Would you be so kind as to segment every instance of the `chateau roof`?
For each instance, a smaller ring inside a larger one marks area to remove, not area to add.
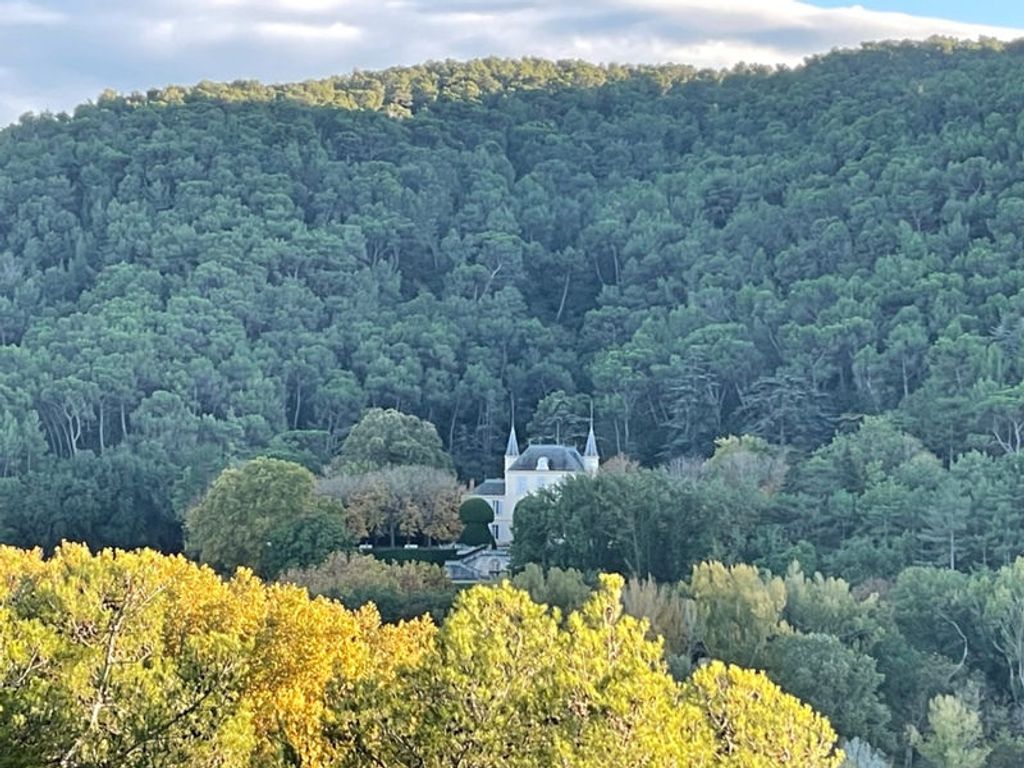
[[[488,478],[473,490],[476,495],[485,496],[505,496],[505,481],[498,479],[492,479]]]
[[[548,470],[555,471],[582,472],[584,468],[581,456],[576,448],[557,445],[545,445],[530,445],[510,467],[508,471],[536,471],[539,458],[548,458]]]

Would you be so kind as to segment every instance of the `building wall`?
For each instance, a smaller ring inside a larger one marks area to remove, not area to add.
[[[506,546],[512,542],[512,527],[516,505],[525,497],[542,489],[556,485],[574,473],[566,471],[549,470],[543,471],[529,470],[507,471],[505,475],[505,493],[500,514],[496,513],[494,522],[497,527],[496,539],[499,545]]]

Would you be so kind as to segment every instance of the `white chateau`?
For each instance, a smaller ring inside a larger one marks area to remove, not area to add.
[[[573,474],[584,472],[593,475],[597,473],[600,459],[592,424],[589,431],[583,455],[576,448],[553,444],[530,445],[520,454],[514,423],[511,428],[504,458],[504,479],[487,479],[470,494],[488,501],[494,512],[494,521],[491,525],[492,534],[499,547],[506,547],[512,542],[512,525],[515,508],[519,501],[532,493],[557,484]]]

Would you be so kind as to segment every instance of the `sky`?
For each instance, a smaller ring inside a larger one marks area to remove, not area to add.
[[[258,79],[267,82],[286,82],[446,58],[465,59],[490,55],[585,59],[593,62],[648,63],[676,62],[709,67],[729,66],[738,62],[797,65],[810,55],[871,40],[921,38],[937,34],[973,39],[983,35],[1009,40],[1024,37],[1024,2],[1009,0],[862,0],[862,6],[839,0],[0,0],[0,126],[27,112],[66,111],[109,88],[123,92],[208,80]]]

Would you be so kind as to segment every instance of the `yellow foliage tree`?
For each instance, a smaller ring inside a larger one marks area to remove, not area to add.
[[[762,673],[747,670],[715,661],[701,668],[683,687],[683,699],[701,711],[707,724],[716,735],[716,745],[712,765],[718,768],[778,768],[786,766],[805,768],[838,768],[844,763],[844,755],[835,747],[836,735],[827,720],[793,697],[786,694]]]
[[[340,744],[324,737],[331,724],[326,703],[329,689],[335,696],[364,679],[387,680],[396,666],[415,661],[434,631],[429,621],[382,627],[372,607],[353,614],[335,602],[310,598],[299,587],[266,586],[244,569],[229,581],[180,557],[167,557],[148,551],[133,553],[106,551],[93,555],[82,545],[64,545],[45,561],[40,553],[0,547],[0,760],[4,768],[46,765],[89,767],[300,765],[325,766],[342,757]]]
[[[0,768],[284,768],[338,768],[373,765],[395,768],[596,768],[623,764],[636,768],[836,768],[841,761],[829,723],[759,675],[715,662],[679,686],[666,671],[661,640],[650,640],[648,623],[622,614],[622,577],[608,575],[583,607],[565,618],[510,585],[467,590],[440,631],[427,620],[383,626],[373,605],[354,612],[293,585],[263,583],[244,569],[225,581],[205,566],[148,551],[91,553],[81,545],[63,545],[51,556],[0,547]]]
[[[748,666],[763,665],[763,654],[771,638],[791,631],[782,618],[786,600],[786,587],[781,579],[774,577],[763,578],[757,568],[742,564],[728,566],[718,562],[706,562],[694,565],[688,591],[696,604],[696,635],[714,658]]]
[[[764,768],[789,765],[807,768],[837,768],[843,760],[829,723],[759,674],[715,663],[699,671],[690,681],[677,686],[663,663],[661,640],[649,640],[647,623],[621,614],[622,577],[603,576],[600,588],[583,607],[562,622],[559,611],[534,604],[525,593],[506,584],[495,588],[476,588],[463,593],[437,636],[435,648],[384,686],[371,683],[344,700],[351,728],[346,732],[347,766],[514,768],[592,768],[622,764],[638,768]]]

